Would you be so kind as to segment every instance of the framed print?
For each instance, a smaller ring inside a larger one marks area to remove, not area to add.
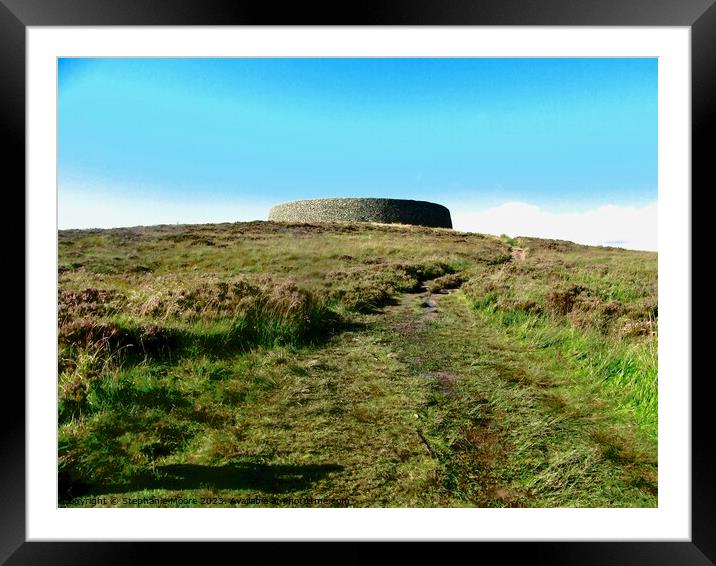
[[[692,201],[694,184],[705,184],[716,12],[709,1],[660,4],[632,1],[620,8],[544,2],[537,11],[520,4],[388,3],[379,10],[362,7],[348,21],[328,11],[280,13],[209,4],[178,12],[158,3],[54,3],[2,0],[3,118],[11,144],[9,164],[26,190],[26,383],[6,418],[3,495],[4,557],[11,564],[131,557],[144,541],[493,541],[548,563],[628,561],[705,564],[714,560],[713,446],[705,416],[709,382],[692,371]]]

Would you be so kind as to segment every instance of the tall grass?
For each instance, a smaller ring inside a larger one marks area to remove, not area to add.
[[[597,394],[605,397],[655,441],[657,435],[658,381],[656,275],[656,254],[590,248],[565,242],[557,243],[532,239],[523,239],[518,242],[527,249],[526,259],[475,272],[463,289],[472,306],[484,317],[501,325],[512,335],[556,360],[562,360],[555,369],[570,376],[573,381],[586,387],[598,387]]]

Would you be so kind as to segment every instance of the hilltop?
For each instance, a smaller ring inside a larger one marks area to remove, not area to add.
[[[137,505],[140,498],[164,498],[163,505],[416,507],[521,506],[653,507],[657,505],[657,254],[531,238],[494,237],[445,229],[381,224],[254,222],[206,225],[170,225],[102,230],[59,231],[58,389],[60,505]]]

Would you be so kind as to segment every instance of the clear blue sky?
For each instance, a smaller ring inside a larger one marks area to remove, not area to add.
[[[551,211],[574,212],[605,205],[636,206],[657,201],[657,59],[259,59],[60,59],[58,99],[60,226],[70,202],[107,196],[147,211],[147,202],[185,202],[244,203],[245,211],[232,212],[238,221],[262,214],[273,203],[291,199],[339,196],[379,196],[468,203],[472,206],[493,206],[512,201],[529,203]]]

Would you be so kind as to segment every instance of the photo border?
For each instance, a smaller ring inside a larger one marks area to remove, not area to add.
[[[25,28],[29,26],[112,25],[546,25],[691,26],[692,45],[692,185],[698,184],[706,190],[706,176],[711,160],[706,139],[713,132],[714,77],[716,66],[716,10],[712,0],[655,2],[630,0],[607,5],[598,2],[542,0],[538,9],[532,4],[507,0],[476,3],[385,2],[379,7],[355,7],[349,21],[340,14],[304,6],[273,14],[270,6],[259,8],[212,2],[182,6],[180,11],[173,2],[126,0],[120,3],[92,1],[0,0],[0,62],[4,86],[0,109],[7,146],[6,155],[12,186],[25,184]],[[602,564],[608,561],[675,564],[707,564],[716,558],[716,511],[714,442],[711,435],[709,380],[708,372],[692,382],[692,542],[596,543],[528,543],[500,542],[500,550],[523,554],[533,562]],[[11,564],[46,562],[93,563],[100,561],[122,562],[144,556],[157,545],[150,543],[88,543],[25,542],[25,424],[24,387],[8,373],[6,395],[12,401],[4,412],[0,453],[4,474],[0,492],[1,517],[0,560],[10,559]],[[187,559],[192,551],[187,547],[162,543],[160,549],[165,560],[174,552]],[[329,549],[321,555],[337,556]],[[25,344],[33,337],[25,335]]]

